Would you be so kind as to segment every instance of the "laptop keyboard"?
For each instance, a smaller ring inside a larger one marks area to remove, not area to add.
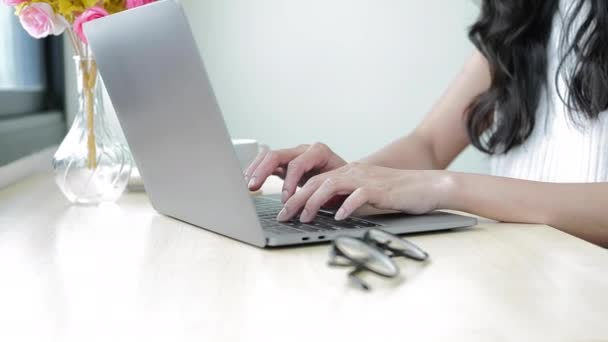
[[[258,196],[254,198],[254,203],[261,222],[264,229],[273,233],[283,234],[315,233],[319,232],[336,231],[346,229],[356,229],[377,227],[382,226],[372,222],[357,218],[348,218],[342,221],[336,221],[332,213],[325,211],[320,211],[312,222],[308,223],[301,223],[297,217],[287,222],[278,222],[276,218],[283,206],[281,202],[268,198]]]

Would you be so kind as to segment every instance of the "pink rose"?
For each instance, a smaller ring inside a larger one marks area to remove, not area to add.
[[[83,31],[83,24],[92,21],[109,15],[107,11],[103,7],[95,6],[97,7],[92,7],[86,10],[79,16],[75,19],[73,27],[74,31],[77,35],[85,44],[88,43],[85,35]]]
[[[29,0],[3,0],[4,4],[11,6],[15,6],[25,2]]]
[[[145,5],[154,1],[155,0],[126,0],[125,3],[127,9],[131,9],[137,7]]]
[[[63,33],[66,27],[66,21],[60,16],[55,14],[51,6],[46,3],[33,3],[20,10],[19,17],[20,21],[24,29],[33,37],[39,39],[47,36],[51,34],[56,35]]]

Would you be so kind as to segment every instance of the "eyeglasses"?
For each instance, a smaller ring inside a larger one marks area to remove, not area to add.
[[[362,238],[358,238],[346,236],[337,237],[333,242],[330,252],[328,265],[340,267],[354,267],[354,270],[348,274],[349,278],[363,290],[372,290],[369,285],[356,275],[363,271],[368,271],[387,278],[396,278],[399,274],[399,269],[392,258],[400,256],[419,261],[424,261],[428,259],[429,254],[411,242],[394,235],[378,229],[371,229],[366,232]]]

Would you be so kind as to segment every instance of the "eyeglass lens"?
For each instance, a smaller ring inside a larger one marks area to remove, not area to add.
[[[366,237],[379,244],[389,249],[394,252],[399,252],[404,256],[412,258],[416,260],[422,261],[428,259],[428,253],[427,253],[414,244],[410,242],[395,235],[376,229],[370,229],[366,235]]]
[[[389,277],[393,277],[397,275],[399,271],[396,265],[386,254],[374,247],[358,239],[350,237],[340,237],[335,240],[334,244],[337,250],[341,252],[345,257],[370,270],[381,275]]]

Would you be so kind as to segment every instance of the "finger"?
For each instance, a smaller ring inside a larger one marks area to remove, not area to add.
[[[312,170],[321,166],[326,162],[328,157],[324,145],[316,144],[311,146],[303,153],[291,161],[290,161],[288,165],[282,192],[282,201],[284,203],[294,194],[304,175]]]
[[[368,203],[372,204],[377,203],[379,194],[377,190],[372,189],[370,188],[362,187],[355,190],[344,202],[335,215],[335,219],[339,221],[343,220],[352,215],[353,212],[364,205]]]
[[[271,151],[267,148],[263,148],[258,154],[254,160],[248,167],[245,172],[245,179],[246,183],[248,183],[251,177],[251,176],[255,170],[263,160],[268,152]]]
[[[289,220],[296,216],[304,206],[312,194],[322,185],[324,181],[327,177],[331,176],[330,172],[313,177],[310,179],[308,183],[298,191],[290,198],[286,202],[283,208],[277,217],[277,220],[284,222]]]
[[[258,165],[251,175],[247,187],[248,185],[249,190],[254,191],[259,190],[268,177],[278,168],[281,163],[281,157],[279,151],[269,151]]]
[[[357,180],[351,177],[331,177],[326,179],[323,183],[308,199],[300,216],[300,221],[306,223],[311,222],[317,214],[321,207],[335,196],[337,195],[350,194],[358,188]]]
[[[263,159],[252,173],[248,185],[249,189],[253,191],[259,190],[269,176],[280,166],[286,164],[303,152],[299,146],[298,148],[286,149],[268,152]]]

